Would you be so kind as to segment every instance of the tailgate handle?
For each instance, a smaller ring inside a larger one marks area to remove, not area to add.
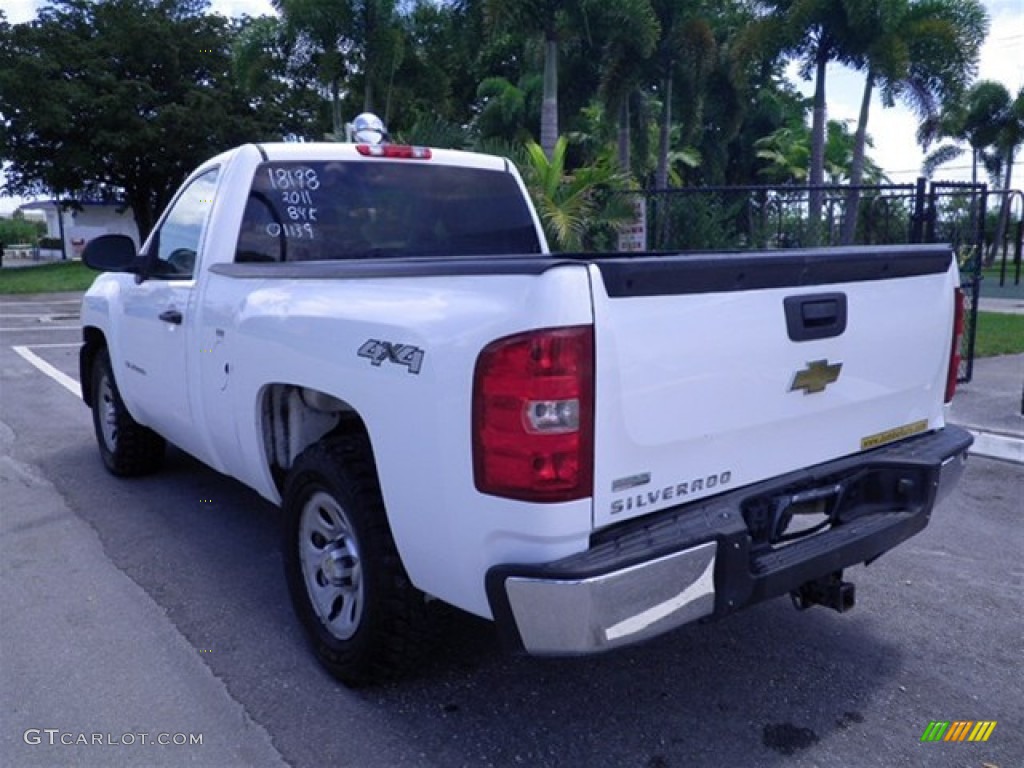
[[[843,292],[786,297],[784,304],[788,335],[791,340],[798,342],[836,337],[844,333],[847,325],[847,296]]]

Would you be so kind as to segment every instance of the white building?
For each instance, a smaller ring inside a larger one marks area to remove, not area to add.
[[[86,243],[93,238],[106,234],[125,234],[132,238],[138,248],[139,235],[132,211],[116,203],[80,202],[81,210],[69,207],[61,208],[55,200],[46,200],[24,204],[18,209],[24,211],[38,211],[46,215],[47,237],[63,240],[65,258],[79,258]]]

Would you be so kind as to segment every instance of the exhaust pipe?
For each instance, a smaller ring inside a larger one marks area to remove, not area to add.
[[[791,598],[795,607],[799,610],[805,610],[814,605],[819,605],[831,608],[838,612],[843,613],[853,608],[855,604],[855,584],[842,580],[842,571],[837,571],[819,579],[807,582],[791,593]]]

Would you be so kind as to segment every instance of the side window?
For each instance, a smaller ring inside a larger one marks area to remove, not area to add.
[[[153,276],[175,279],[187,279],[193,275],[197,255],[204,226],[211,208],[218,175],[218,169],[212,169],[197,178],[181,193],[161,225],[150,246]]]

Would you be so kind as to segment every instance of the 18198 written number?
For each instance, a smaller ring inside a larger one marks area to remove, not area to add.
[[[316,171],[310,168],[297,168],[293,169],[281,168],[267,168],[268,177],[273,190],[309,190],[314,191],[319,188],[320,182]]]

